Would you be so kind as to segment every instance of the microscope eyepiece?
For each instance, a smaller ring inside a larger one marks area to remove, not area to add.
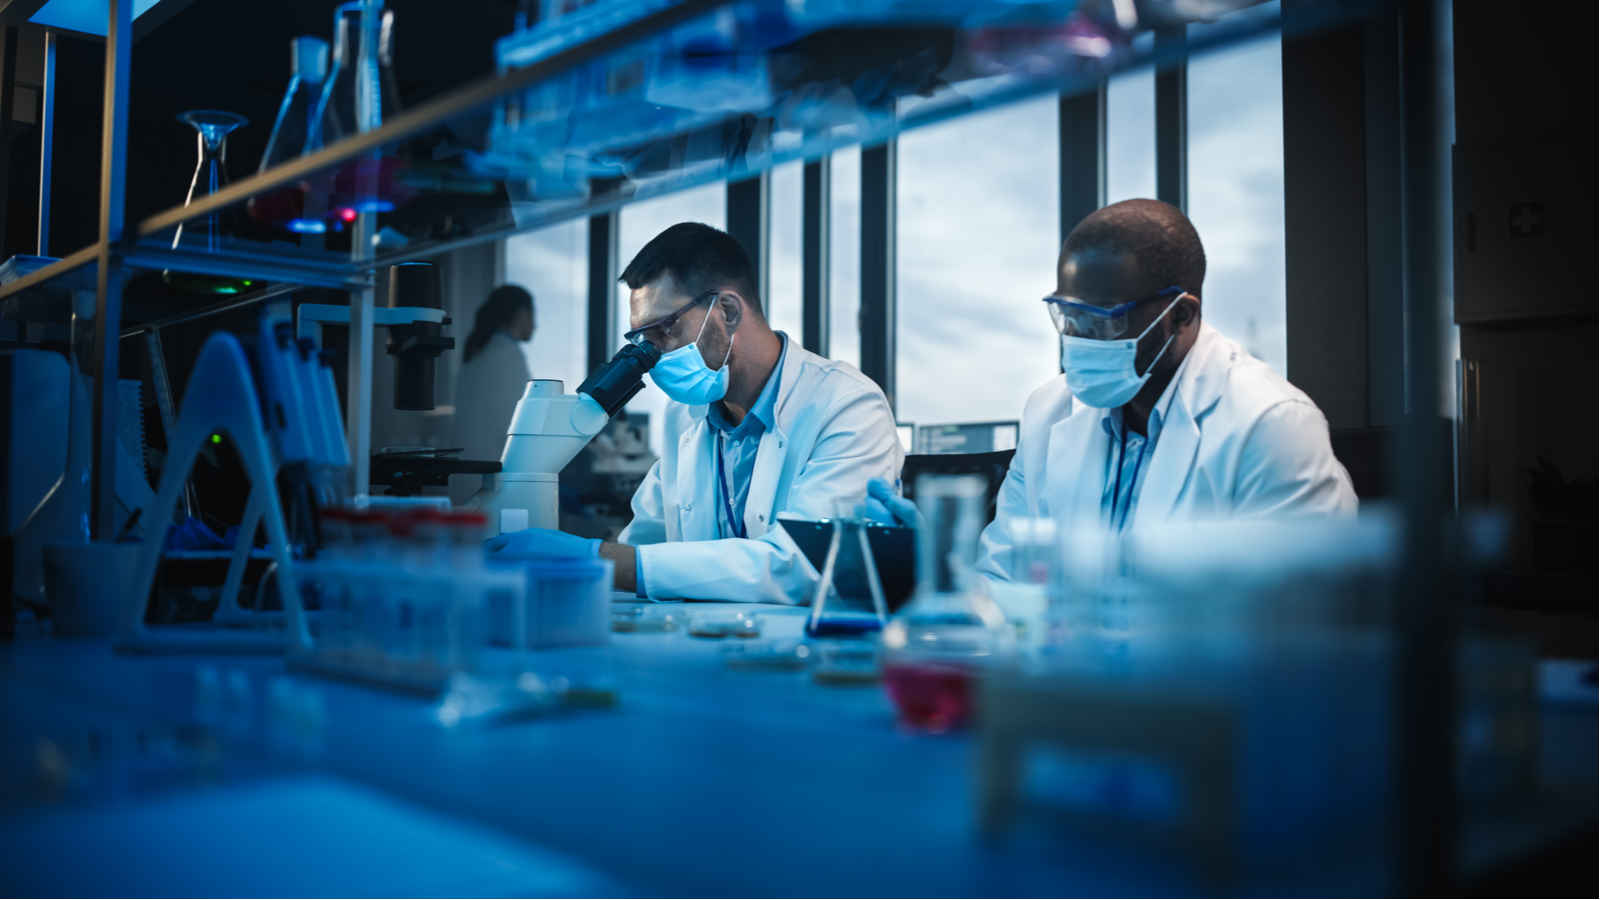
[[[577,393],[589,395],[605,410],[608,416],[614,416],[635,395],[643,388],[643,377],[662,358],[661,350],[647,342],[626,345],[616,353],[610,361],[596,369],[577,389]]]

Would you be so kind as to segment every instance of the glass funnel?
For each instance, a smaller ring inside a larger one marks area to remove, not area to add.
[[[857,636],[880,630],[887,618],[887,607],[867,534],[867,520],[859,515],[859,506],[864,497],[836,499],[830,547],[806,627],[807,634],[813,637],[842,637]]]
[[[247,124],[249,119],[234,113],[216,110],[197,110],[180,114],[177,118],[197,131],[198,160],[184,203],[185,207],[216,192],[227,183],[226,164],[227,134]],[[178,250],[181,244],[210,253],[218,252],[221,248],[223,224],[221,214],[214,211],[201,220],[186,222],[177,227],[171,249]],[[167,283],[184,290],[208,293],[236,294],[250,286],[251,281],[235,278],[199,275],[168,270],[163,275]]]
[[[884,627],[884,682],[906,722],[919,729],[940,732],[963,726],[970,712],[970,682],[974,676],[1011,657],[1015,638],[1003,614],[982,587],[975,570],[987,483],[979,476],[928,476],[917,481],[916,496],[924,524],[919,530],[918,583],[913,599]]]

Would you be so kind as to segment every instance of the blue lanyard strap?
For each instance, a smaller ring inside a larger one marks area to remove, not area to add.
[[[731,500],[731,491],[727,484],[726,479],[722,446],[723,437],[720,430],[715,429],[717,438],[715,451],[718,477],[717,487],[722,500],[727,518],[736,538],[747,538],[747,530],[743,523],[735,517],[734,510]]]
[[[1111,517],[1115,528],[1119,531],[1125,526],[1127,516],[1132,506],[1132,493],[1136,486],[1139,473],[1142,468],[1142,460],[1150,442],[1147,435],[1141,443],[1134,471],[1130,477],[1130,487],[1128,503],[1123,506],[1120,518],[1118,514],[1118,507],[1121,500],[1121,485],[1123,465],[1125,461],[1126,441],[1127,432],[1125,423],[1120,430],[1120,444],[1113,491]]]

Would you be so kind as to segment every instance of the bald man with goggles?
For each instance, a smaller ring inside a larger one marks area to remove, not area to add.
[[[1325,417],[1303,392],[1202,320],[1201,285],[1205,272],[1205,254],[1191,222],[1175,207],[1153,200],[1131,200],[1106,207],[1089,216],[1068,236],[1058,261],[1057,290],[1043,301],[1060,336],[1062,374],[1036,390],[1025,404],[1018,447],[998,497],[996,518],[983,534],[979,571],[998,580],[1009,579],[1013,520],[1050,517],[1062,528],[1098,527],[1116,531],[1162,522],[1303,516],[1351,517],[1358,504],[1348,474],[1332,453]],[[900,519],[885,483],[871,490]]]

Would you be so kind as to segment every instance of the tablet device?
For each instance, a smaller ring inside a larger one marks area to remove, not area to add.
[[[893,613],[910,600],[916,581],[915,554],[916,550],[915,529],[901,526],[888,526],[874,523],[867,526],[868,540],[889,611]],[[824,569],[833,533],[833,523],[828,520],[816,521],[781,518],[779,522],[819,573]]]

